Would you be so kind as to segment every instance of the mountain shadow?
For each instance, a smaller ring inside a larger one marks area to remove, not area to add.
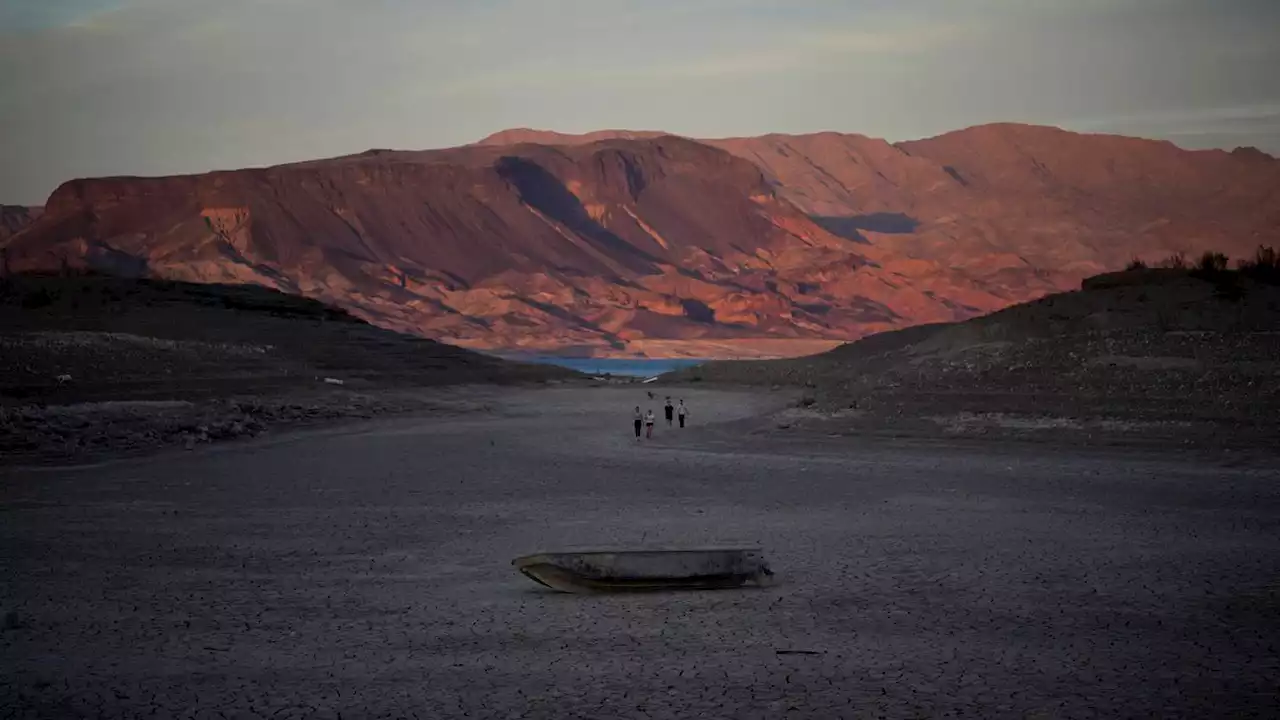
[[[702,302],[694,299],[683,299],[680,301],[685,316],[695,322],[706,324],[715,324],[716,320],[714,310]]]
[[[887,234],[906,234],[914,232],[919,225],[918,221],[903,213],[879,212],[875,213],[847,216],[810,216],[817,224],[833,234],[860,243],[868,242],[860,231],[868,231]]]
[[[660,263],[659,259],[639,249],[592,219],[577,197],[562,184],[559,179],[540,165],[522,157],[504,156],[496,164],[497,172],[515,187],[523,201],[543,214],[559,222],[577,234],[589,240],[633,270],[646,273],[653,272],[656,265]]]

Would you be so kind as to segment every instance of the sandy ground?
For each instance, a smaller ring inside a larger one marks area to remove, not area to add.
[[[781,394],[686,390],[694,425],[638,444],[631,435],[630,408],[648,400],[639,388],[506,390],[486,413],[379,421],[76,468],[0,469],[0,610],[0,717],[471,717],[532,718],[823,717],[1264,717],[1280,702],[1280,473],[1273,464],[1227,463],[1201,456],[1063,447],[875,441],[805,442],[743,419],[785,403]],[[583,597],[544,592],[508,566],[515,555],[568,544],[762,543],[783,583],[764,590]]]

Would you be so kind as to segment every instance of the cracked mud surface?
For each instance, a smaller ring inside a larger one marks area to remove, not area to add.
[[[631,436],[630,409],[650,402],[635,388],[514,391],[491,415],[400,420],[77,469],[5,470],[0,489],[0,717],[487,717],[520,718],[835,717],[1262,717],[1280,701],[1280,473],[1262,463],[1233,467],[1194,456],[1040,447],[827,443],[815,450],[786,439],[741,439],[705,426],[759,412],[769,397],[687,390],[694,425],[682,434],[659,425],[655,442],[637,444]],[[771,589],[626,596],[569,596],[543,591],[509,567],[512,556],[556,546],[633,543],[761,543],[782,582]]]

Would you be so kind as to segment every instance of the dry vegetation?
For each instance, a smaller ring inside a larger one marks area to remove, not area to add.
[[[1169,256],[1154,266],[1158,268],[1189,271],[1194,275],[1202,277],[1212,277],[1216,276],[1245,278],[1258,282],[1269,284],[1280,284],[1280,255],[1272,246],[1259,246],[1253,257],[1236,260],[1236,270],[1234,274],[1229,271],[1230,259],[1225,253],[1210,251],[1204,252],[1195,263],[1189,262],[1185,254],[1180,252]],[[1140,259],[1133,259],[1126,268],[1127,271],[1145,270],[1152,267]]]

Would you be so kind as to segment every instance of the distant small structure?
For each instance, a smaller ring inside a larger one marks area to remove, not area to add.
[[[69,374],[61,374],[55,377],[58,385],[64,385],[70,383],[72,380],[72,376]]]

